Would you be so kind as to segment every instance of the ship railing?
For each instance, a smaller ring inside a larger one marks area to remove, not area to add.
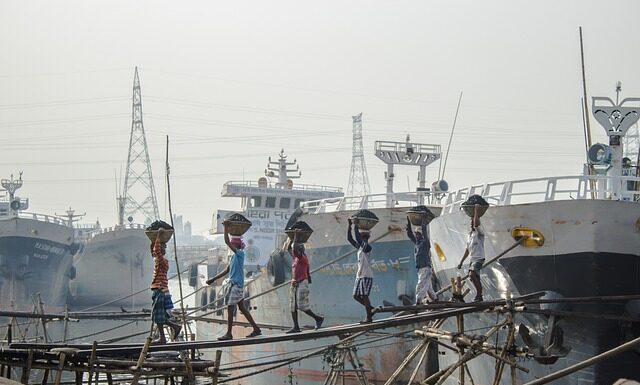
[[[461,204],[470,196],[476,194],[481,196],[491,205],[505,205],[549,201],[583,199],[618,200],[635,202],[640,201],[640,178],[632,176],[579,175],[575,176],[542,177],[502,182],[472,185],[447,194],[443,211],[450,213],[460,209]]]
[[[339,197],[316,200],[303,202],[301,207],[303,211],[313,214],[338,211],[398,207],[411,207],[423,204],[428,205],[440,205],[440,200],[444,197],[443,193],[434,194],[428,191],[421,191],[419,192],[408,192],[372,194],[361,196]]]
[[[377,152],[379,151],[407,153],[408,150],[412,151],[416,153],[430,153],[441,154],[441,145],[435,144],[404,143],[402,142],[376,142],[374,151]]]
[[[59,217],[54,215],[38,214],[39,213],[23,212],[22,211],[15,214],[8,212],[7,213],[1,212],[0,214],[0,218],[16,218],[31,219],[37,221],[50,223],[62,225],[68,225],[69,224],[68,220]]]
[[[100,228],[95,228],[95,230],[91,231],[87,238],[92,238],[102,234],[114,231],[126,229],[138,229],[143,230],[147,227],[144,224],[128,223],[129,224],[110,226],[112,227]]]
[[[276,189],[291,190],[290,188],[277,186],[275,183],[268,183],[267,185],[261,184],[256,181],[229,181],[223,184],[223,191],[227,191],[231,187],[236,187],[256,189]],[[330,186],[310,184],[299,184],[295,183],[297,184],[293,184],[293,189],[314,192],[342,193],[342,188]]]

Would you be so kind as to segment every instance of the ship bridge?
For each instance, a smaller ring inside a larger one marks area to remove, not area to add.
[[[272,161],[270,156],[264,176],[255,181],[228,181],[223,186],[221,196],[226,197],[238,197],[243,198],[242,208],[257,208],[291,210],[300,207],[301,203],[307,201],[340,197],[344,195],[341,188],[329,186],[309,184],[296,184],[293,180],[301,177],[301,172],[295,159],[291,162],[287,161],[287,156],[282,149],[277,161]]]

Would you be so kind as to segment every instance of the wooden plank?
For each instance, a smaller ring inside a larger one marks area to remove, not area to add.
[[[64,353],[60,353],[59,357],[59,361],[58,370],[55,378],[54,385],[60,385],[62,373],[63,371],[64,365],[66,358],[66,354]]]
[[[461,314],[468,314],[478,310],[473,307],[458,308],[434,312],[427,312],[399,317],[382,319],[366,324],[353,324],[330,327],[293,334],[279,334],[249,338],[236,339],[227,341],[204,341],[169,343],[162,345],[152,345],[148,350],[153,352],[162,351],[178,351],[192,349],[214,349],[224,347],[253,345],[269,343],[292,341],[300,341],[331,337],[360,332],[365,332],[420,323]],[[140,354],[142,346],[138,345],[133,347],[115,348],[103,348],[97,350],[100,356],[134,356]],[[75,356],[81,358],[90,355],[91,350],[79,350]]]
[[[21,383],[24,384],[28,384],[31,368],[33,361],[33,351],[29,349],[26,363],[26,367],[22,368],[22,372]]]

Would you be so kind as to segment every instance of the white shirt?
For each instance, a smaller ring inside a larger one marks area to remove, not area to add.
[[[476,229],[471,231],[468,237],[467,244],[467,248],[469,251],[469,257],[472,262],[480,261],[485,259],[484,244],[485,233],[478,227]]]
[[[371,253],[366,252],[361,248],[359,248],[357,254],[358,269],[357,270],[356,278],[373,278],[373,273],[369,259],[369,254]]]

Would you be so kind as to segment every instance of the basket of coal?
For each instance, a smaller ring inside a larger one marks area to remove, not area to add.
[[[313,232],[313,230],[306,222],[302,221],[296,221],[293,225],[284,231],[292,242],[297,229],[298,234],[297,241],[303,243],[307,242]]]
[[[474,217],[474,209],[475,205],[479,205],[478,210],[478,217],[482,217],[490,205],[479,195],[475,194],[469,197],[461,206],[461,207],[469,217]]]
[[[174,231],[173,227],[169,224],[160,220],[155,221],[145,229],[145,233],[151,242],[155,242],[158,235],[158,230],[161,228],[165,230],[161,233],[160,243],[167,243],[173,235]]]
[[[235,213],[226,217],[223,223],[225,227],[231,235],[236,236],[241,236],[248,231],[252,224],[249,220],[242,215],[237,213]]]
[[[353,221],[353,223],[358,225],[359,230],[369,231],[377,224],[379,220],[377,216],[373,212],[363,209],[358,211],[349,218]]]
[[[428,224],[436,217],[427,207],[423,205],[418,206],[414,207],[407,211],[407,215],[410,221],[413,226],[421,226],[423,218],[427,222],[424,224]]]

